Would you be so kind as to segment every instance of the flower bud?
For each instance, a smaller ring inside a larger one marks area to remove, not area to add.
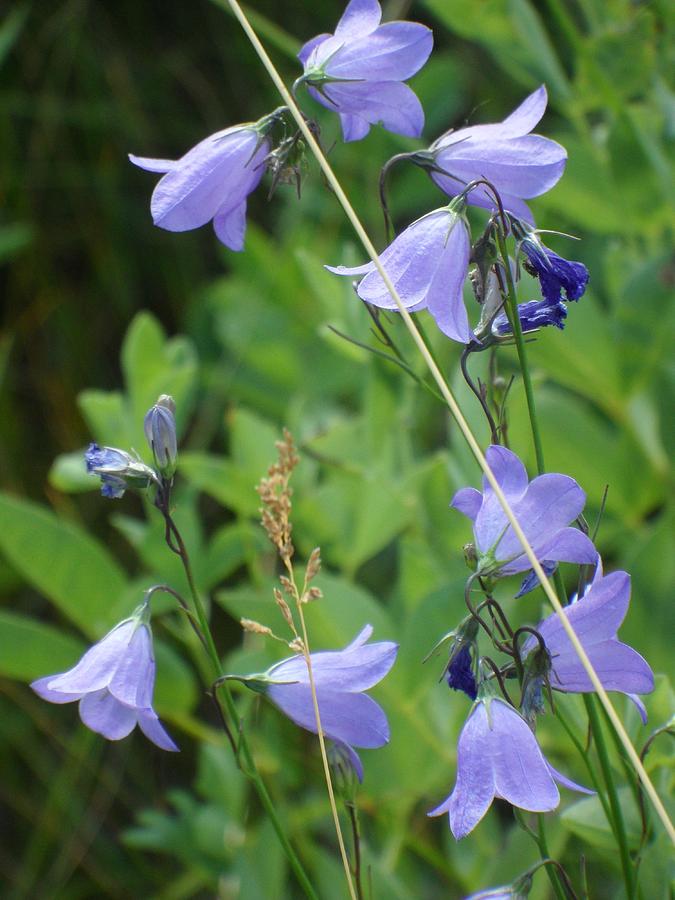
[[[144,420],[144,427],[146,438],[154,456],[155,464],[164,478],[170,479],[176,470],[177,446],[177,441],[175,419],[175,403],[169,395],[161,395],[154,406],[147,413]]]

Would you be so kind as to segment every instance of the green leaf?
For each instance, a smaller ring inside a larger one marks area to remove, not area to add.
[[[610,850],[616,850],[616,843],[598,796],[583,798],[563,811],[560,819],[569,830],[593,846]],[[619,803],[623,813],[629,846],[634,850],[639,845],[641,830],[639,814],[631,787],[625,786],[618,790]]]
[[[113,558],[100,544],[72,522],[58,518],[46,509],[33,503],[0,493],[0,519],[6,524],[0,531],[0,548],[12,564],[26,580],[51,600],[65,616],[89,636],[97,638],[117,622],[111,611],[125,587],[125,575]]]
[[[66,670],[76,662],[85,650],[84,644],[77,639],[61,632],[59,629],[23,615],[3,610],[0,613],[0,674],[6,677],[29,681],[44,675]]]

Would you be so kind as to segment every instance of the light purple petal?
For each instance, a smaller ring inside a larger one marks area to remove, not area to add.
[[[528,724],[514,709],[497,697],[490,704],[489,719],[492,726],[486,736],[485,755],[490,757],[493,766],[495,795],[522,809],[537,812],[551,811],[559,805],[559,794],[549,770],[548,765]]]
[[[449,825],[454,836],[458,841],[471,832],[484,816],[491,805],[495,793],[494,774],[489,758],[483,759],[480,748],[489,731],[484,703],[479,702],[474,707],[459,736],[457,752],[457,776],[453,791],[447,801],[430,814],[435,815],[448,809],[449,815]]]
[[[359,756],[354,749],[348,744],[341,742],[336,742],[334,743],[339,744],[345,754],[348,756],[349,762],[357,777],[359,782],[362,783],[364,775],[363,765]]]
[[[157,716],[152,709],[138,711],[138,723],[140,728],[147,738],[155,744],[161,749],[173,752],[179,752],[179,748],[173,741],[163,727]]]
[[[80,661],[70,671],[50,677],[47,683],[48,690],[72,695],[81,695],[90,692],[98,691],[107,686],[114,675],[117,667],[127,648],[137,623],[130,619],[122,622],[86,652]]]
[[[452,508],[456,509],[473,521],[476,517],[483,501],[483,494],[475,488],[467,487],[457,491],[454,496],[450,504]]]
[[[426,297],[426,306],[439,328],[447,337],[464,344],[468,344],[473,336],[463,298],[463,286],[468,273],[470,250],[470,240],[467,228],[463,219],[457,219],[445,242],[436,271],[429,285]]]
[[[311,654],[312,668],[316,687],[324,685],[341,692],[356,692],[366,690],[376,684],[385,677],[395,662],[398,645],[391,642],[378,642],[371,644],[360,645],[351,649],[336,651],[321,651]],[[308,674],[305,659],[301,656],[297,656],[273,666],[268,674],[272,679],[284,681],[291,681],[308,684]]]
[[[152,641],[149,629],[146,625],[141,624],[135,630],[127,648],[120,658],[112,678],[108,685],[109,692],[118,700],[128,706],[140,708],[151,707],[155,673],[155,666],[152,648]]]
[[[53,680],[55,676],[51,675],[33,681],[29,686],[43,699],[51,703],[63,704],[77,700],[81,698],[84,692],[74,693],[67,693],[59,691],[50,690],[48,686]]]
[[[617,640],[609,640],[589,647],[582,641],[585,650],[605,690],[634,694],[650,693],[654,687],[654,680],[652,670],[642,656],[631,647]],[[551,686],[570,693],[587,693],[596,690],[570,643],[568,649],[564,648],[552,659]]]
[[[347,114],[340,114],[340,120],[343,133],[343,138],[345,142],[349,142],[363,139],[370,132],[370,123],[363,119],[355,115]]]
[[[316,691],[323,730],[328,738],[359,747],[372,748],[383,746],[389,739],[389,726],[383,710],[370,696],[359,693],[344,693],[321,688]],[[311,692],[307,684],[270,685],[267,691],[268,698],[299,726],[316,733],[316,724]]]
[[[246,228],[246,215],[247,203],[245,200],[233,209],[226,203],[222,210],[217,213],[213,220],[214,231],[221,242],[230,249],[236,252],[242,251],[244,247],[244,240]]]
[[[492,445],[486,450],[486,460],[496,480],[509,502],[516,502],[524,495],[528,487],[528,477],[524,465],[515,453],[502,446]],[[484,492],[493,490],[484,475],[483,480],[483,488]]]
[[[353,640],[344,647],[344,652],[355,650],[362,646],[369,640],[373,633],[373,626],[369,624],[366,624]]]
[[[632,693],[628,693],[627,695],[629,699],[633,702],[637,709],[642,721],[643,725],[646,725],[648,720],[648,716],[645,704],[642,701],[638,695]]]
[[[597,792],[575,782],[557,770],[547,761],[548,768],[555,781],[570,790],[589,795],[593,795]]]
[[[566,615],[584,646],[591,646],[596,643],[615,638],[617,632],[627,613],[630,599],[630,577],[626,572],[616,571],[598,579],[578,602],[565,608]],[[552,613],[538,627],[539,632],[549,647],[557,653],[570,645],[558,614]]]
[[[519,218],[534,225],[534,219],[530,209],[524,201],[505,192],[500,190],[500,197],[504,209]],[[471,190],[466,197],[468,204],[494,211],[497,207],[493,194],[484,186],[480,186]],[[450,197],[454,197],[462,191],[465,186],[464,182],[436,173],[431,173],[431,177],[438,187]]]
[[[305,43],[297,55],[297,57],[305,68],[310,55],[318,46],[331,37],[331,35],[327,33],[323,33],[316,36]]]
[[[175,164],[175,161],[171,160],[140,157],[133,154],[128,154],[129,160],[138,167],[146,171],[163,174],[169,172]]]
[[[505,136],[517,137],[529,133],[540,121],[546,109],[548,97],[546,88],[543,84],[526,98],[501,124]]]
[[[263,141],[259,147],[259,134],[249,126],[236,126],[207,137],[184,155],[160,181],[153,192],[151,210],[155,224],[170,231],[184,231],[202,226],[227,207],[234,209],[257,186],[264,172],[263,160],[269,151],[268,141]]]
[[[381,8],[378,0],[350,0],[335,29],[335,35],[345,41],[351,40],[374,31],[379,25],[381,18]]]
[[[380,124],[386,129],[394,133],[417,138],[421,134],[424,124],[424,113],[418,98],[408,86],[400,82],[394,81],[369,82],[329,82],[324,85],[323,94],[317,94],[316,99],[326,107],[342,114],[349,114],[371,124]]]
[[[593,564],[597,556],[597,551],[589,537],[575,527],[565,527],[558,532],[549,544],[538,549],[538,555],[552,561],[563,561],[581,564]]]
[[[137,710],[121,703],[105,689],[85,695],[79,702],[79,713],[83,723],[93,731],[100,734],[110,740],[118,740],[127,736],[133,729],[137,721]]]
[[[336,78],[359,80],[366,80],[374,82],[403,81],[415,74],[426,62],[431,52],[433,44],[433,36],[431,30],[421,24],[409,22],[390,22],[378,28],[370,34],[347,43],[326,62],[324,69],[327,74]]]

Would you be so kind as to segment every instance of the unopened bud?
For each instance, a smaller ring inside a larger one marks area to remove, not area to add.
[[[175,472],[177,455],[177,440],[175,418],[175,403],[169,395],[161,395],[154,406],[147,413],[144,420],[144,428],[147,441],[153,453],[155,463],[161,474],[166,478],[171,478]]]

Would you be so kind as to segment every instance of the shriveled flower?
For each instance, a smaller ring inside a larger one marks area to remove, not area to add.
[[[380,124],[386,129],[395,133],[415,137],[420,136],[424,123],[424,114],[417,96],[403,82],[417,72],[427,61],[433,45],[432,31],[421,24],[408,22],[390,22],[380,25],[381,9],[377,0],[351,0],[337,26],[334,34],[322,34],[313,38],[303,46],[298,56],[305,70],[300,82],[305,82],[312,97],[323,106],[339,114],[345,141],[359,140],[367,135],[372,124]]]
[[[574,784],[552,768],[543,755],[535,736],[526,722],[512,706],[499,697],[483,697],[479,696],[459,736],[457,755],[457,779],[452,793],[444,802],[427,814],[434,817],[449,812],[449,824],[454,837],[458,840],[470,833],[485,815],[496,796],[519,808],[534,812],[545,812],[555,809],[559,803],[559,793],[555,782],[559,781],[568,787],[586,792],[585,788]]]
[[[554,308],[560,304],[562,293],[567,301],[577,301],[584,294],[589,278],[588,270],[585,265],[579,262],[564,259],[544,245],[533,230],[519,241],[519,246],[526,258],[524,266],[531,274],[538,277],[545,302]]]
[[[161,395],[147,413],[144,419],[144,430],[148,444],[153,453],[156,465],[164,477],[169,478],[173,475],[176,467],[177,451],[177,441],[175,415],[175,403],[169,395]]]
[[[591,540],[578,529],[568,526],[582,513],[586,498],[585,493],[574,479],[566,475],[549,473],[538,476],[529,482],[525,468],[516,454],[502,446],[491,445],[486,452],[486,459],[512,510],[539,561],[555,562],[562,561],[584,564],[594,563],[598,554]],[[478,572],[485,576],[499,577],[526,571],[531,565],[499,502],[485,476],[482,492],[470,487],[458,490],[450,505],[472,520],[475,546],[478,556]]]
[[[322,651],[310,654],[323,732],[325,736],[345,746],[351,763],[358,775],[362,777],[362,767],[353,747],[372,749],[385,745],[389,739],[389,728],[386,716],[379,704],[363,692],[374,686],[385,677],[395,662],[398,645],[387,641],[367,644],[373,630],[371,625],[366,625],[353,641],[340,651]],[[306,663],[303,655],[297,655],[276,664],[263,675],[242,679],[249,687],[265,694],[276,706],[296,724],[309,731],[317,733],[314,709]]]
[[[95,645],[89,649],[75,666],[67,672],[38,679],[30,685],[40,697],[50,702],[60,704],[79,701],[79,712],[82,722],[93,731],[110,740],[119,740],[125,737],[138,725],[145,735],[161,749],[172,751],[179,750],[161,724],[152,706],[155,672],[155,664],[149,620],[149,606],[146,602],[136,610],[133,616],[120,623]]]
[[[522,102],[520,106],[500,123],[472,126],[444,134],[434,142],[426,153],[417,155],[416,162],[426,168],[434,181],[448,196],[456,196],[471,181],[484,178],[490,181],[499,194],[505,209],[530,223],[533,216],[524,200],[541,195],[554,186],[563,174],[567,158],[566,150],[556,142],[542,136],[530,133],[544,114],[547,103],[546,87],[542,85]],[[495,210],[495,199],[485,185],[479,185],[468,194],[467,203]]]
[[[412,312],[428,309],[444,335],[463,344],[469,343],[473,337],[463,299],[463,285],[467,277],[470,251],[470,237],[465,218],[451,205],[427,214],[414,222],[398,236],[381,255],[381,262],[397,290],[405,308]],[[359,267],[326,267],[330,272],[345,276],[365,276],[358,285],[357,295],[369,304],[388,310],[398,309],[375,265],[371,262]]]
[[[155,471],[128,453],[117,448],[101,447],[95,443],[91,443],[85,453],[85,461],[87,472],[99,476],[102,483],[101,492],[104,496],[117,499],[122,497],[126,489],[130,488],[137,489],[147,488],[151,483],[159,481]]]
[[[528,333],[547,326],[554,326],[562,330],[567,316],[567,309],[564,303],[560,301],[551,304],[546,299],[518,304],[518,314],[523,333]],[[513,331],[506,312],[502,311],[494,317],[491,328],[492,335],[497,338],[512,336]]]
[[[247,197],[258,185],[265,171],[265,160],[271,148],[270,141],[265,135],[266,118],[258,123],[249,123],[228,128],[207,137],[176,161],[140,157],[129,154],[130,161],[144,170],[163,174],[152,195],[151,210],[154,224],[169,231],[180,232],[197,228],[212,220],[215,232],[219,240],[233,251],[242,251],[244,243]]]
[[[630,577],[626,572],[618,571],[596,578],[588,591],[578,601],[567,606],[565,613],[587,654],[604,688],[608,691],[616,691],[630,695],[650,693],[654,688],[654,677],[650,666],[638,652],[618,639],[617,632],[627,613],[630,600]],[[595,691],[592,683],[569,639],[558,616],[555,612],[536,627],[552,660],[549,682],[553,689],[569,693],[586,693]],[[538,644],[533,636],[524,643],[522,650],[523,656],[532,653]],[[641,704],[637,701],[642,715]]]

